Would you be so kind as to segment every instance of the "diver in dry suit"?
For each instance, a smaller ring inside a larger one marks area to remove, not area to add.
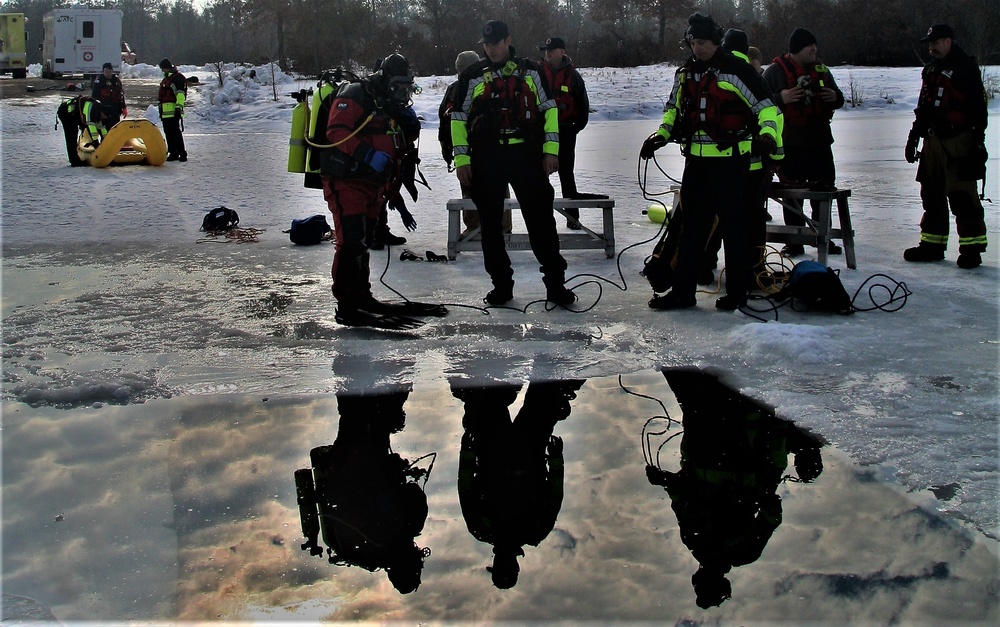
[[[325,198],[333,217],[336,246],[331,274],[333,279],[332,291],[337,303],[335,320],[342,325],[395,329],[413,329],[423,323],[409,316],[427,315],[442,316],[448,312],[443,306],[412,302],[388,303],[377,300],[372,293],[369,278],[370,246],[380,213],[389,199],[396,198],[403,183],[401,173],[407,158],[415,158],[415,145],[419,131],[419,122],[411,106],[413,80],[407,59],[399,54],[392,54],[384,59],[375,74],[341,86],[332,101],[325,136],[331,147],[321,152],[321,168]]]

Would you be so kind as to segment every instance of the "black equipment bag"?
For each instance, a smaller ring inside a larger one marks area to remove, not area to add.
[[[806,305],[807,309],[839,313],[845,315],[854,313],[853,301],[841,282],[838,272],[813,260],[806,260],[795,265],[790,274],[788,283],[773,297],[777,302],[792,299]]]
[[[291,227],[287,232],[291,242],[298,245],[313,245],[320,244],[324,239],[328,239],[327,234],[331,233],[332,229],[326,220],[325,216],[321,214],[317,214],[307,218],[292,220]]]
[[[236,211],[223,206],[209,211],[205,216],[202,223],[201,230],[208,232],[228,231],[238,226],[240,219]]]

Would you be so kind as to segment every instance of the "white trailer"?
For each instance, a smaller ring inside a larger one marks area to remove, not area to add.
[[[103,64],[110,61],[117,73],[121,68],[122,11],[115,9],[94,9],[87,7],[74,6],[50,11],[43,16],[42,63],[42,78],[57,78],[64,75],[83,75],[90,78],[101,73]]]

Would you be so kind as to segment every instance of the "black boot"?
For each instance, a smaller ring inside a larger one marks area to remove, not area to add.
[[[957,265],[963,269],[971,269],[980,266],[982,262],[981,254],[977,252],[961,252],[957,260]]]
[[[922,241],[918,246],[906,249],[903,254],[904,260],[914,262],[922,262],[939,261],[944,259],[944,255],[945,247],[939,244],[930,244]]]

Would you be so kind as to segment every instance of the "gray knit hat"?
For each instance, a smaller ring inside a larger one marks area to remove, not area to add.
[[[466,68],[481,60],[479,55],[476,51],[466,50],[468,51],[461,52],[456,59],[455,64],[456,73],[462,73]]]

